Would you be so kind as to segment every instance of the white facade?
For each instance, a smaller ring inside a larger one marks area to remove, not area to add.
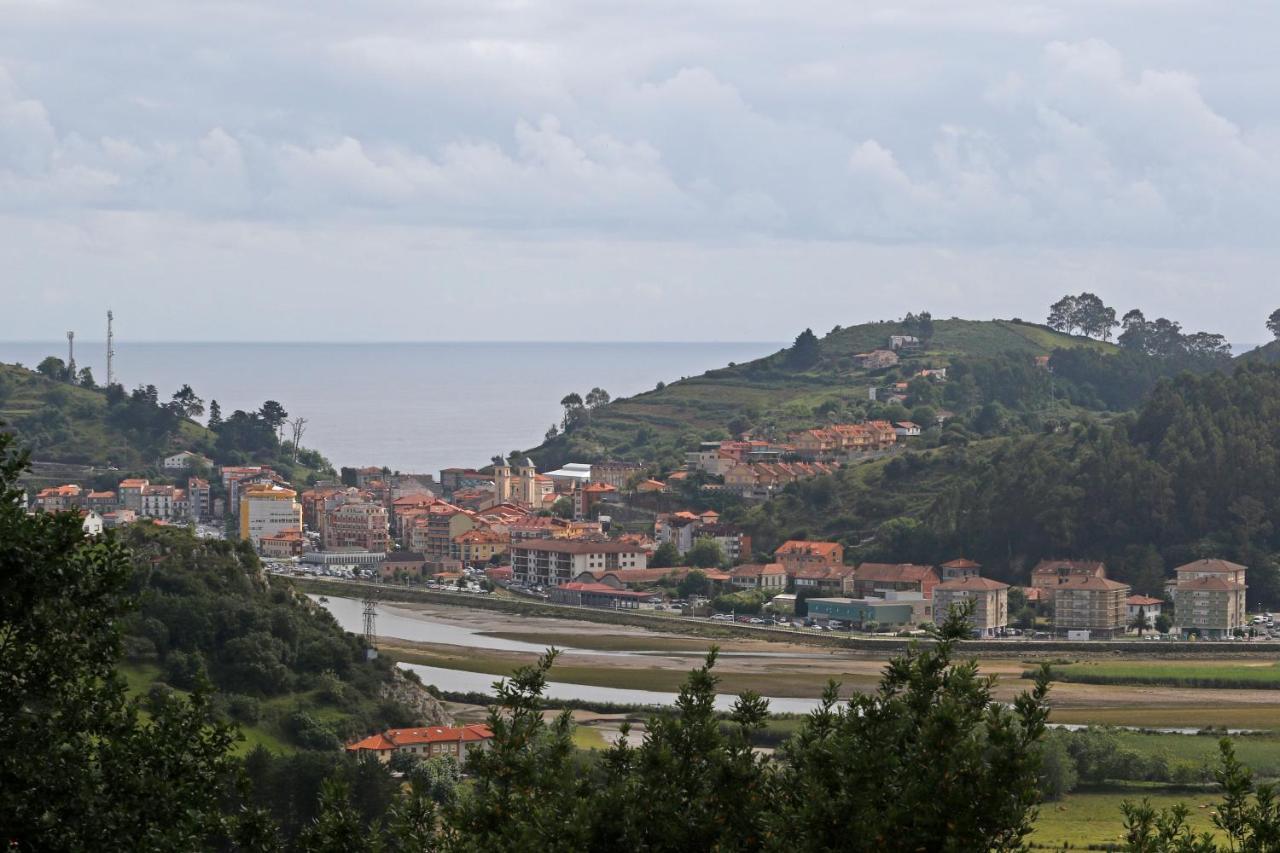
[[[247,539],[256,547],[260,547],[262,536],[277,535],[287,530],[302,531],[302,510],[293,490],[276,487],[268,488],[259,487],[248,490],[241,496],[240,509],[240,534],[242,539]]]
[[[86,536],[94,536],[102,533],[104,528],[104,522],[102,516],[95,511],[90,510],[84,513],[82,528]]]

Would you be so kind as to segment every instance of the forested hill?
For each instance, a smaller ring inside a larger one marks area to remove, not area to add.
[[[681,464],[684,452],[699,440],[726,437],[747,428],[766,433],[808,428],[830,420],[879,416],[886,413],[869,401],[869,388],[912,379],[922,368],[952,367],[960,373],[945,391],[929,397],[937,406],[968,407],[1004,396],[1011,404],[1022,405],[1024,395],[1035,396],[1034,407],[1045,410],[1072,403],[1051,386],[1044,371],[1035,371],[1034,358],[1077,348],[1102,355],[1117,352],[1115,345],[1016,320],[933,320],[925,314],[896,321],[835,328],[821,339],[801,334],[796,345],[752,362],[734,365],[659,386],[653,390],[583,410],[581,417],[569,417],[531,454],[544,469],[565,462],[619,458],[653,463],[660,468]],[[910,335],[925,339],[924,349],[904,354],[900,365],[878,370],[863,369],[855,359],[856,354],[888,348],[890,335]],[[995,387],[1006,379],[1017,388],[1005,392]]]
[[[1280,340],[1275,340],[1240,355],[1237,360],[1243,363],[1264,363],[1273,364],[1280,363]]]
[[[120,477],[129,474],[157,474],[155,467],[161,456],[183,449],[203,454],[219,464],[268,464],[296,483],[305,483],[322,474],[332,475],[332,466],[317,452],[302,449],[295,460],[291,445],[278,439],[277,427],[287,414],[275,404],[255,412],[235,412],[223,417],[212,400],[207,405],[186,385],[166,401],[154,386],[143,386],[128,392],[118,385],[107,388],[69,382],[58,372],[62,362],[49,358],[42,372],[0,362],[0,421],[6,431],[13,432],[38,464],[48,462],[116,469],[103,477],[102,486],[112,488]],[[212,430],[195,421],[207,411]]]
[[[852,558],[935,563],[961,554],[981,561],[992,576],[1025,583],[1029,568],[1041,558],[1068,557],[1105,559],[1113,577],[1131,582],[1138,590],[1159,595],[1166,569],[1205,555],[1228,558],[1250,566],[1250,602],[1280,604],[1280,367],[1248,363],[1229,373],[1185,374],[1160,383],[1135,413],[1119,416],[1109,423],[1076,424],[1053,431],[971,441],[843,470],[837,474],[789,487],[782,497],[763,506],[733,509],[728,517],[748,525],[762,550],[798,533],[835,537],[854,547]]]

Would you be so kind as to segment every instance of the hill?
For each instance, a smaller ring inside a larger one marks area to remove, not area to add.
[[[154,386],[127,393],[118,385],[108,389],[70,384],[19,366],[0,363],[0,421],[31,452],[36,468],[36,481],[44,468],[53,467],[52,475],[64,479],[92,479],[98,473],[112,485],[124,472],[157,476],[157,462],[164,454],[187,448],[225,464],[261,463],[270,465],[294,482],[304,483],[323,475],[333,475],[332,467],[320,454],[303,449],[294,463],[291,447],[278,441],[274,430],[238,421],[215,432],[185,415],[172,403],[162,403]],[[82,468],[64,470],[48,463]]]
[[[1256,363],[1275,364],[1280,363],[1280,340],[1275,340],[1238,355],[1236,361],[1242,363]]]
[[[861,367],[855,355],[888,347],[890,335],[925,336],[917,321],[867,323],[846,328],[837,327],[819,341],[812,359],[798,362],[790,348],[751,362],[714,370],[592,409],[589,420],[530,451],[542,468],[569,462],[616,458],[657,463],[657,468],[679,465],[685,451],[699,440],[723,438],[747,428],[766,433],[808,428],[830,419],[853,419],[884,414],[869,398],[869,389],[912,379],[921,369],[952,367],[961,363],[994,361],[1024,369],[1032,367],[1035,357],[1075,348],[1108,354],[1117,351],[1113,345],[1092,339],[1059,333],[1046,327],[1014,320],[975,321],[956,319],[931,321],[931,335],[922,351],[904,353],[898,365],[877,370]],[[1043,382],[1047,397],[1055,393]]]

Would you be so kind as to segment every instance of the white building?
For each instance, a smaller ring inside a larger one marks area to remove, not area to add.
[[[256,548],[260,546],[263,535],[277,535],[287,530],[302,531],[302,510],[294,490],[272,485],[261,485],[245,489],[240,496],[240,538],[249,540]]]
[[[1154,630],[1156,618],[1161,614],[1161,608],[1164,602],[1160,599],[1142,595],[1129,595],[1126,600],[1127,621],[1129,625],[1134,625],[1140,612],[1144,615],[1146,628]]]
[[[212,461],[202,455],[185,450],[163,458],[162,467],[166,470],[184,470],[192,467],[197,464],[208,466],[212,465]]]
[[[86,536],[95,536],[101,534],[104,528],[104,521],[102,516],[97,512],[93,510],[82,511],[83,521],[82,528]]]
[[[605,572],[621,569],[647,569],[647,553],[640,545],[609,541],[599,542],[557,539],[541,539],[513,542],[510,550],[513,581],[528,585],[556,586],[568,582],[581,573],[589,571],[598,576]]]

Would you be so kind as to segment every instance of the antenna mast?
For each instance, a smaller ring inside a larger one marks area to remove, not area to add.
[[[68,341],[69,351],[67,366],[67,381],[74,383],[76,379],[76,372],[74,354],[74,331],[67,331],[66,336]]]
[[[113,312],[109,309],[107,313],[106,361],[106,385],[109,387],[114,384],[113,359],[114,355],[113,342]]]
[[[377,645],[376,624],[377,590],[368,590],[363,599],[363,634],[366,646],[365,656],[367,660],[374,660],[378,654]]]

